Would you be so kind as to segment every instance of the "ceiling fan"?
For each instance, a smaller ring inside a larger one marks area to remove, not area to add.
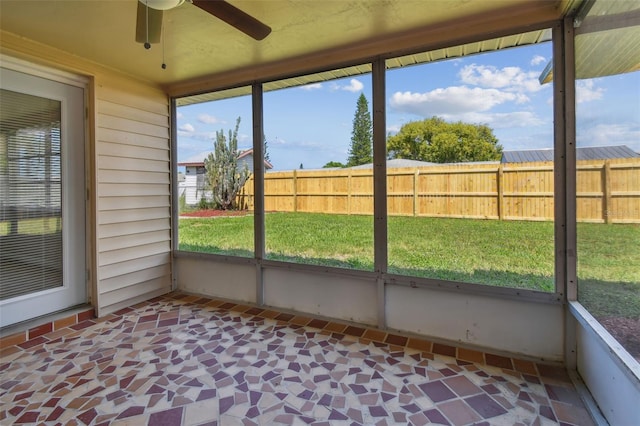
[[[223,21],[256,40],[262,40],[272,32],[270,27],[224,0],[187,0],[188,2]],[[145,48],[149,49],[151,43],[159,43],[161,37],[162,21],[163,11],[175,8],[183,4],[186,0],[139,0],[137,9],[136,42],[144,43]]]

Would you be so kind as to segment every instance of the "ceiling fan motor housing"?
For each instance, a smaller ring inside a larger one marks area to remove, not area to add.
[[[158,10],[168,10],[179,6],[184,3],[185,0],[139,0],[140,2],[149,7]]]
[[[257,19],[227,2],[222,0],[188,0],[193,5],[216,17],[256,40],[262,40],[271,33],[271,28]],[[162,21],[163,11],[177,7],[183,4],[186,0],[138,0],[138,6],[136,28],[136,41],[140,43],[144,43],[146,49],[150,49],[150,44],[160,42],[162,27]]]

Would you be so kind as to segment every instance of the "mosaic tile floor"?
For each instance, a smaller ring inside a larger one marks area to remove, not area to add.
[[[436,424],[453,425],[588,425],[593,424],[563,369],[521,361],[519,369],[506,369],[385,342],[392,334],[343,325],[339,334],[335,323],[181,294],[162,297],[97,320],[88,320],[3,350],[0,362],[0,424],[103,425],[412,425]]]

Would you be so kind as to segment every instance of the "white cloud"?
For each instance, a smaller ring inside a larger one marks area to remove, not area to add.
[[[181,142],[180,145],[178,155],[178,161],[183,161],[186,159],[206,151],[207,149],[211,149],[207,145],[201,142]]]
[[[596,86],[594,80],[590,79],[585,80],[576,80],[576,102],[579,103],[592,101],[601,99],[604,93],[604,89]]]
[[[195,130],[194,126],[189,123],[185,123],[185,124],[179,126],[178,129],[178,130],[183,132],[186,133],[193,133]]]
[[[277,137],[272,140],[269,140],[266,142],[270,145],[268,146],[277,145],[286,145],[287,143],[287,141],[283,139]]]
[[[342,89],[343,90],[351,92],[358,92],[362,90],[364,86],[359,80],[355,79],[351,79],[349,85],[347,86],[343,86]]]
[[[536,92],[542,89],[542,86],[538,80],[539,73],[535,71],[525,71],[518,67],[506,67],[499,69],[493,66],[471,64],[462,68],[458,74],[462,82],[471,85],[517,92]]]
[[[401,125],[397,124],[395,125],[391,125],[387,126],[386,131],[386,132],[391,134],[395,134],[399,132],[401,128]]]
[[[326,146],[323,144],[317,142],[311,141],[300,141],[295,143],[289,144],[290,146],[303,150],[317,150],[319,149],[326,150]]]
[[[309,91],[313,90],[317,90],[322,88],[322,84],[320,83],[314,83],[305,85],[299,87],[300,89]]]
[[[507,102],[521,103],[528,99],[525,95],[492,89],[472,88],[464,86],[454,87],[443,89],[436,89],[430,92],[424,93],[398,92],[391,96],[390,105],[394,110],[413,114],[427,118],[437,116],[449,121],[459,121],[489,125],[493,128],[505,128],[535,126],[540,126],[544,122],[533,112],[527,111],[493,112],[489,111],[494,107]],[[387,131],[397,132],[400,126],[390,126]]]
[[[528,127],[539,126],[544,123],[535,113],[528,111],[516,111],[504,113],[478,113],[474,112],[462,114],[448,115],[440,116],[448,121],[460,121],[481,124],[485,124],[494,129],[521,127]]]
[[[328,151],[332,152],[336,150],[329,145],[324,143],[306,140],[288,141],[283,139],[277,138],[273,141],[269,140],[268,143],[268,149],[279,150],[277,151],[283,150],[289,153],[293,151]]]
[[[185,123],[178,126],[178,136],[191,139],[191,140],[204,141],[211,142],[215,137],[215,132],[198,132],[193,125],[189,123]],[[182,140],[179,142],[181,146],[185,144],[185,141]]]
[[[239,145],[240,144],[247,144],[252,145],[252,135],[245,134],[243,133],[239,133],[237,137]]]
[[[439,88],[426,93],[398,92],[394,93],[390,100],[390,105],[393,109],[426,117],[437,115],[457,115],[472,112],[486,111],[497,105],[510,101],[518,101],[518,95],[494,89],[472,88],[465,86],[453,86],[446,88]]]
[[[546,62],[547,61],[546,58],[540,55],[536,55],[531,59],[530,64],[530,65],[535,66]]]
[[[198,121],[199,121],[206,124],[212,124],[225,123],[225,121],[218,118],[214,116],[204,113],[198,115]]]
[[[179,119],[183,117],[183,114],[182,113],[178,111],[176,114],[176,117]]]
[[[336,83],[332,83],[331,85],[331,89],[332,91],[341,90],[352,92],[357,92],[361,91],[364,87],[363,83],[356,79],[351,79],[348,85],[340,85]]]
[[[637,152],[640,152],[640,125],[633,123],[601,123],[591,127],[577,127],[577,140],[578,146],[599,146],[622,145],[626,145]]]

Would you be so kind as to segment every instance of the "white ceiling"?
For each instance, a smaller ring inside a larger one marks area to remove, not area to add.
[[[156,43],[149,51],[135,41],[137,0],[85,0],[81,1],[47,0],[0,0],[0,28],[4,31],[47,45],[162,86],[173,94],[195,91],[241,79],[257,78],[258,73],[276,75],[296,72],[304,68],[336,63],[430,44],[435,40],[456,39],[459,33],[484,32],[519,25],[524,26],[561,17],[578,0],[269,0],[265,1],[229,0],[232,4],[270,26],[273,32],[263,41],[256,41],[189,3],[165,12],[164,33],[164,47]],[[162,69],[163,57],[168,69]]]

